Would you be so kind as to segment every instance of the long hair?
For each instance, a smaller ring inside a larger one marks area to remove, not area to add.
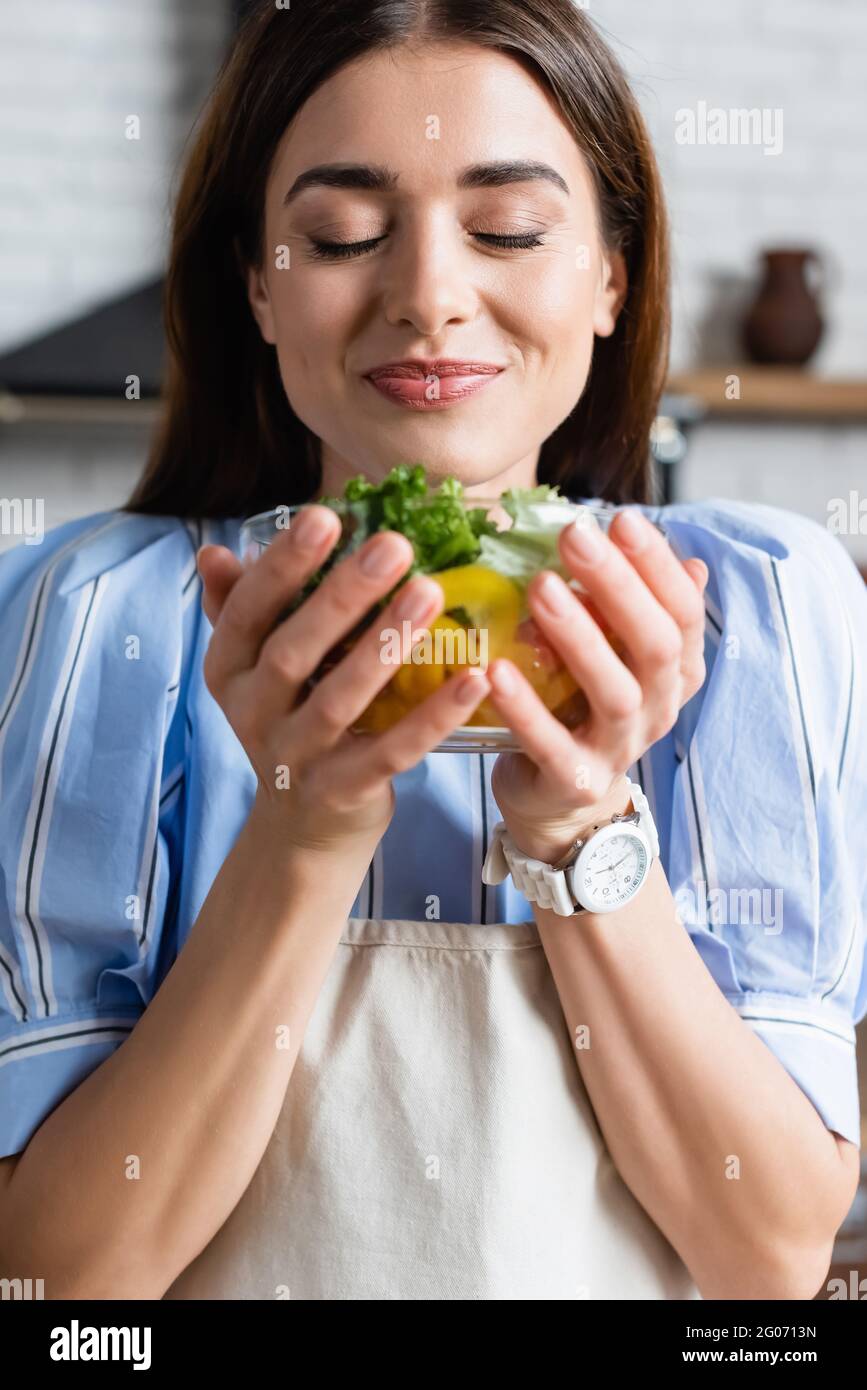
[[[643,117],[617,60],[575,0],[296,0],[284,10],[268,0],[252,9],[227,55],[187,152],[176,200],[163,306],[168,351],[163,413],[143,474],[127,505],[127,510],[181,516],[232,517],[311,499],[321,483],[320,442],[292,411],[279,375],[275,348],[263,341],[247,300],[244,266],[261,266],[266,181],[278,143],[302,103],[336,70],[368,51],[420,40],[473,42],[503,52],[521,63],[546,85],[588,162],[594,180],[604,242],[625,256],[629,288],[612,336],[596,339],[588,380],[572,412],[540,446],[538,481],[558,484],[567,495],[598,496],[614,502],[653,502],[650,432],[667,368],[669,333],[669,266],[667,221],[658,169]]]

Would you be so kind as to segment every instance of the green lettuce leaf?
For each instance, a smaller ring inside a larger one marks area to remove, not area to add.
[[[531,489],[512,488],[503,493],[500,500],[504,509],[512,518],[512,527],[492,535],[485,535],[480,542],[479,562],[509,577],[523,588],[540,568],[552,569],[567,580],[571,577],[560,559],[558,544],[559,532],[580,510],[579,506],[563,496],[556,485],[543,484]]]
[[[487,519],[485,507],[466,507],[463,485],[454,477],[448,477],[431,490],[422,465],[398,465],[377,485],[360,474],[346,483],[343,498],[323,497],[320,504],[332,506],[345,517],[344,535],[323,566],[308,582],[301,597],[306,597],[335,563],[360,547],[376,531],[394,530],[406,536],[413,546],[414,562],[395,587],[414,574],[431,573],[455,566],[479,562],[516,581],[523,588],[539,568],[550,568],[569,578],[559,558],[558,535],[563,526],[580,510],[553,485],[507,489],[498,500],[513,522],[508,530],[499,530],[496,523]]]

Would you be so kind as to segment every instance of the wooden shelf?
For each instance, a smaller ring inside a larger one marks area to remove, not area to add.
[[[672,375],[665,389],[669,395],[687,398],[698,402],[706,416],[735,420],[744,417],[829,419],[840,423],[867,419],[867,379],[822,378],[802,369],[778,367],[762,367],[747,363],[695,369]],[[727,399],[730,379],[735,374],[739,379],[740,399]]]
[[[32,424],[70,426],[123,426],[138,427],[150,425],[160,417],[163,408],[160,399],[150,398],[129,401],[121,394],[114,397],[82,396],[60,396],[36,394],[19,394],[0,390],[0,425]]]

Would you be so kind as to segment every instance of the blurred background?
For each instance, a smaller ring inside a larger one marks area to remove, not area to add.
[[[670,378],[653,437],[660,500],[730,497],[788,507],[833,529],[867,579],[867,185],[865,170],[867,9],[862,0],[729,0],[723,6],[684,0],[596,0],[584,5],[625,63],[648,119],[666,184],[674,237],[674,331]],[[39,0],[6,0],[0,12],[0,168],[0,499],[43,498],[45,526],[119,505],[139,473],[157,412],[163,357],[160,296],[173,190],[184,146],[245,4],[228,0]],[[867,1159],[864,1182],[835,1254],[835,1273],[867,1275]],[[867,1026],[858,1038],[863,1106],[867,1116]],[[4,510],[0,549],[18,542]]]

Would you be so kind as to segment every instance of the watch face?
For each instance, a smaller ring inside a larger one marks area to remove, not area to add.
[[[588,852],[580,855],[574,867],[573,882],[575,893],[590,911],[610,911],[627,903],[639,888],[648,870],[648,856],[645,844],[641,838],[625,830],[611,835],[587,847]]]

